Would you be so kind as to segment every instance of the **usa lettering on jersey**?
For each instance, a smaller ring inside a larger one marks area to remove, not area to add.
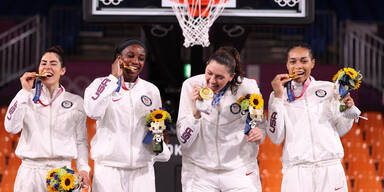
[[[272,133],[274,133],[276,129],[275,126],[276,128],[276,121],[277,117],[276,119],[277,113],[278,112],[273,112],[271,116],[270,125],[270,129],[268,130]]]
[[[17,107],[17,100],[12,107],[11,107],[7,116],[7,119],[10,120],[11,120],[12,116],[12,115],[16,109]]]
[[[188,127],[181,136],[182,142],[182,143],[186,143],[190,138],[193,132],[193,131],[192,129]]]
[[[103,80],[99,86],[95,94],[97,95],[92,97],[90,97],[94,100],[98,99],[100,95],[104,90],[107,85],[107,83],[111,81],[112,80],[110,80],[107,78]]]

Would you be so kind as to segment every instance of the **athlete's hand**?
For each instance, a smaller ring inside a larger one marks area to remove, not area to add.
[[[112,75],[113,75],[117,78],[121,78],[119,77],[121,76],[123,72],[122,68],[123,62],[120,55],[115,59],[115,60],[113,64],[112,65],[112,73],[111,71]]]
[[[282,98],[284,91],[284,84],[291,80],[291,79],[288,74],[277,74],[273,80],[272,80],[271,84],[274,92],[274,96],[277,98]]]
[[[82,184],[81,188],[82,187],[83,188],[87,188],[89,184],[89,176],[88,172],[87,172],[83,170],[79,171],[79,174],[81,178]]]
[[[345,103],[347,108],[349,108],[353,106],[354,106],[354,101],[352,97],[351,98],[350,93],[348,93],[342,100],[343,103]]]
[[[192,101],[193,105],[193,115],[195,118],[196,119],[200,119],[201,117],[201,113],[196,108],[196,101],[198,100],[202,100],[201,96],[200,95],[200,91],[202,88],[202,87],[198,85],[194,85],[192,92],[190,93],[190,97]]]
[[[247,142],[251,142],[260,143],[260,142],[263,137],[263,135],[261,129],[257,127],[256,127],[252,129],[251,129],[247,135],[247,137],[246,135]]]
[[[28,90],[26,91],[30,91],[32,89],[36,74],[35,72],[25,72],[21,78],[20,76],[20,81],[23,89]]]

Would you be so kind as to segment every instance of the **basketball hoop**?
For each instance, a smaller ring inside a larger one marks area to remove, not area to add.
[[[300,0],[276,0],[274,1],[280,5],[278,6],[285,7],[287,5],[290,7],[294,7]]]
[[[173,10],[183,31],[184,41],[184,46],[188,47],[196,45],[201,45],[205,47],[209,46],[209,30],[212,25],[217,18],[222,12],[227,1],[228,0],[171,0]]]

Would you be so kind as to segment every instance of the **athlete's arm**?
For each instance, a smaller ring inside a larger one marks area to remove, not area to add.
[[[268,122],[267,133],[273,143],[278,144],[282,143],[285,137],[285,130],[284,115],[285,109],[284,111],[283,99],[281,98],[275,98],[274,93],[275,92],[272,92],[269,99],[268,109],[269,119],[268,117]]]
[[[28,99],[32,99],[31,97],[33,96],[31,92],[30,91],[32,88],[35,77],[36,72],[27,72],[23,74],[23,75],[20,79],[21,84],[22,88],[11,102],[9,106],[5,117],[4,124],[5,128],[7,132],[15,134],[19,132],[20,132],[23,127],[25,111],[27,107]]]
[[[339,112],[339,107],[340,103],[336,100],[332,103],[334,103],[332,110],[333,108],[333,113],[332,117],[333,117],[331,120],[334,126],[340,137],[346,134],[352,127],[354,119],[357,119],[361,112],[354,104],[354,102],[349,93],[348,93],[342,101],[346,104],[347,109],[343,112]]]
[[[108,105],[112,98],[112,93],[115,92],[118,86],[117,83],[118,80],[114,75],[110,74],[110,75],[104,78],[99,78],[93,81],[86,89],[84,95],[84,109],[87,115],[92,118],[95,119],[99,119],[103,117],[106,109]]]
[[[179,108],[177,124],[177,133],[178,139],[182,147],[183,148],[187,148],[192,145],[199,133],[201,124],[201,116],[200,112],[197,112],[196,109],[195,104],[192,99],[194,98],[192,93],[195,88],[184,81],[181,92]]]

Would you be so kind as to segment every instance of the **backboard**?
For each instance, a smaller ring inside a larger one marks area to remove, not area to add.
[[[281,0],[228,0],[226,7],[221,15],[214,23],[248,24],[306,24],[311,23],[314,19],[314,0],[290,0],[293,1],[299,1],[295,6],[291,7],[287,5],[282,7],[276,2]],[[84,20],[88,22],[95,22],[149,24],[172,23],[178,23],[171,7],[171,0],[83,0]]]

